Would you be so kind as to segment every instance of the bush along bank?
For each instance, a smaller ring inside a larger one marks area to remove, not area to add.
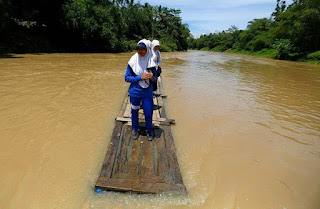
[[[14,53],[60,52],[125,52],[134,50],[138,41],[143,38],[160,40],[163,51],[174,51],[187,50],[187,39],[191,34],[186,24],[182,24],[182,20],[180,16],[180,10],[159,6],[152,6],[147,3],[144,4],[136,3],[132,0],[128,1],[118,0],[111,1],[81,0],[59,0],[51,1],[35,0],[30,2],[10,0],[0,1],[0,49]]]
[[[269,18],[255,19],[249,22],[245,30],[239,30],[236,26],[231,26],[228,30],[217,33],[213,33],[202,35],[196,39],[192,37],[188,39],[188,46],[192,49],[216,51],[223,52],[247,54],[285,60],[304,61],[315,63],[319,63],[320,37],[320,5],[317,0],[294,0],[292,4],[287,6],[285,1],[277,0],[277,4],[275,10]]]

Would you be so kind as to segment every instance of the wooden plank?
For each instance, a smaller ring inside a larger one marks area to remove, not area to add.
[[[140,137],[136,140],[132,140],[131,147],[131,152],[130,156],[129,165],[128,173],[130,174],[130,178],[134,178],[132,177],[138,175],[138,171],[140,162],[140,155],[142,154],[140,150],[141,139]],[[129,148],[130,150],[130,147]]]
[[[99,178],[96,184],[96,187],[104,190],[108,186],[108,190],[119,191],[124,191],[138,193],[147,193],[151,194],[162,193],[169,193],[171,194],[176,192],[180,194],[187,194],[185,186],[182,184],[174,184],[160,183],[156,183],[142,182],[134,180],[132,181],[125,179]]]
[[[164,94],[158,93],[154,93],[154,96],[157,97],[167,98],[168,96]]]
[[[146,137],[147,136],[141,136],[142,144],[141,142],[142,148],[142,153],[141,166],[139,170],[139,175],[149,176],[150,177],[155,176],[154,171],[154,167],[153,163],[154,163],[153,159],[153,155],[152,142],[148,141]]]
[[[176,150],[174,144],[172,135],[170,127],[166,126],[163,126],[164,135],[166,151],[168,162],[169,172],[169,176],[174,184],[183,184],[183,182],[179,167],[179,166],[176,155]]]
[[[157,97],[157,101],[158,103],[159,109],[158,109],[160,117],[161,118],[167,118],[165,117],[164,117],[162,111],[163,113],[164,107],[164,103],[162,97]]]
[[[157,129],[160,127],[160,122],[153,121],[152,126],[152,128]],[[140,128],[145,128],[146,126],[145,122],[140,122],[139,124]],[[128,126],[132,126],[132,122],[130,121],[128,122],[127,123]]]
[[[162,117],[160,117],[158,106],[159,108],[158,101],[158,100],[155,96],[153,99],[154,105],[155,109],[154,107],[153,114],[153,120],[158,120]]]
[[[147,193],[151,194],[164,193],[171,193],[169,194],[177,193],[181,195],[182,194],[187,194],[187,191],[185,185],[181,184],[176,184],[158,183],[146,183],[142,182],[138,184],[133,184],[132,191],[136,193]]]
[[[129,153],[128,148],[130,143],[132,139],[131,134],[131,127],[127,126],[128,125],[123,125],[124,127],[124,133],[121,150],[120,154],[117,161],[117,173],[127,173],[128,171],[128,167],[130,156],[131,153]]]
[[[155,175],[160,177],[159,183],[160,182],[162,182],[171,183],[169,177],[168,169],[169,169],[168,165],[169,165],[167,157],[166,152],[163,135],[163,132],[161,128],[157,130],[155,130],[155,138],[153,141],[156,148],[156,153],[153,154],[157,156],[156,158],[155,156]]]
[[[120,135],[122,127],[123,122],[116,122],[111,139],[106,156],[103,163],[102,169],[100,175],[100,177],[106,177],[104,176],[111,177],[111,174],[114,162],[116,155],[117,150],[120,137]]]
[[[154,122],[152,123],[162,125],[171,124],[175,124],[175,120],[173,119],[162,118],[158,118],[152,121]],[[116,117],[115,119],[116,121],[125,122],[131,122],[131,118],[120,117]],[[143,119],[139,119],[140,124],[141,123],[145,122],[145,120]]]
[[[161,83],[161,77],[158,77],[157,84],[157,89],[156,93],[159,95],[161,95],[161,91],[159,90],[162,88]]]
[[[142,161],[142,156],[143,146],[142,144],[143,140],[141,136],[139,136],[139,140],[137,145],[139,152],[139,154],[138,152],[135,159],[135,163],[133,168],[130,167],[129,172],[129,176],[131,176],[127,179],[130,179],[132,183],[133,184],[139,184],[139,175],[141,167]],[[131,185],[133,186],[135,185]]]
[[[173,119],[167,119],[163,121],[160,121],[160,125],[170,126],[171,124],[175,124],[175,120]]]
[[[151,176],[145,175],[139,174],[141,175],[136,175],[133,177],[128,173],[121,173],[117,174],[117,179],[130,179],[130,181],[136,181],[148,183],[166,183],[162,180],[164,179],[160,176]]]
[[[112,170],[110,177],[114,177],[115,173],[116,174],[118,162],[119,156],[121,152],[121,149],[124,138],[124,126],[123,124],[121,130],[120,135],[119,142],[116,153],[113,165]]]
[[[159,130],[155,130],[155,137],[154,141],[155,145],[157,148],[156,153],[153,154],[158,156],[156,157],[155,158],[156,164],[155,168],[156,172],[155,171],[156,176],[161,176],[164,182],[169,182],[168,173],[168,162],[165,145],[164,138],[163,130],[161,129],[157,129]]]
[[[128,95],[126,99],[127,100],[124,112],[123,117],[127,118],[131,118],[131,107],[130,98]]]
[[[122,192],[132,191],[132,185],[131,180],[127,179],[116,179],[105,177],[99,177],[96,183],[96,188],[99,188],[103,190],[106,190],[107,187],[107,190],[118,191],[124,191]]]
[[[161,108],[163,108],[163,104],[159,104],[159,99],[160,98],[156,97],[154,98],[156,102],[155,101],[156,105],[156,110],[155,110],[158,117],[159,118],[161,118],[160,111]]]
[[[155,141],[156,141],[156,136],[155,136],[153,141],[152,142],[152,151],[153,155],[154,175],[159,176],[159,171],[158,173],[159,167],[158,169],[159,165],[159,160],[158,147]]]
[[[126,108],[129,98],[129,93],[127,93],[125,97],[124,101],[122,105],[122,108],[121,108],[119,116],[123,116],[125,112]]]

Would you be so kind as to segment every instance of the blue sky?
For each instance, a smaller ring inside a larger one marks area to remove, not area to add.
[[[196,37],[198,37],[202,34],[212,33],[228,29],[232,25],[234,25],[240,29],[245,29],[248,22],[256,18],[270,17],[276,6],[276,0],[210,0],[212,1],[204,0],[140,0],[140,4],[147,2],[152,5],[162,5],[170,8],[181,9],[181,15],[183,23],[187,23],[192,34]],[[293,0],[288,0],[287,5],[291,4]]]

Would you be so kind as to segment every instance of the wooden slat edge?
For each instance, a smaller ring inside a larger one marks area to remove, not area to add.
[[[127,92],[125,97],[124,100],[123,105],[122,103],[122,108],[121,108],[119,116],[123,116],[123,115],[125,112],[129,97],[129,92]]]
[[[155,124],[164,125],[168,125],[175,124],[175,120],[173,119],[161,118],[157,118],[159,119],[154,119],[152,122]],[[131,118],[123,117],[116,117],[115,120],[121,122],[131,122]],[[145,120],[143,119],[139,119],[140,124],[141,123],[145,122]]]
[[[141,182],[133,180],[122,179],[118,179],[106,178],[102,177],[97,180],[96,188],[99,188],[103,190],[107,190],[125,192],[141,193],[146,194],[153,194],[168,193],[172,194],[174,193],[183,194],[187,194],[187,191],[185,185],[181,184],[177,184],[157,183],[153,183]]]
[[[115,125],[111,139],[107,152],[106,156],[104,160],[100,175],[100,177],[103,176],[111,176],[111,174],[114,162],[116,155],[117,150],[120,137],[121,130],[123,123],[121,122],[116,122]]]
[[[165,142],[166,152],[169,164],[169,172],[170,172],[173,183],[179,184],[183,184],[183,180],[181,174],[180,169],[177,158],[176,153],[176,149],[174,144],[173,137],[171,132],[171,128],[167,126],[162,126],[164,133]]]

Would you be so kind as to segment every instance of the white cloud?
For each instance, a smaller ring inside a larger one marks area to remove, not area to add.
[[[206,9],[200,10],[196,12],[182,12],[181,16],[183,20],[184,21],[188,22],[189,21],[201,21],[199,20],[206,21],[239,21],[239,19],[243,20],[247,20],[249,18],[256,18],[267,17],[271,15],[270,11],[265,11],[261,9],[257,9],[255,10],[244,8],[245,9],[233,10],[226,10],[228,11],[220,10],[214,10]]]
[[[152,5],[162,5],[170,8],[181,9],[181,16],[184,23],[188,24],[191,31],[195,36],[199,36],[204,33],[208,33],[212,32],[225,30],[232,25],[234,25],[241,29],[245,29],[247,25],[248,21],[258,18],[270,17],[271,13],[274,11],[276,4],[276,0],[213,0],[209,1],[205,0],[149,0],[142,0],[139,2],[143,3],[147,2]],[[291,4],[293,0],[287,0],[287,5]]]
[[[191,32],[191,33],[194,38],[198,38],[202,35],[205,33],[200,34],[202,33],[195,33]]]
[[[274,0],[215,0],[210,2],[212,3],[208,5],[211,5],[212,7],[221,8],[231,8],[244,6],[253,5],[265,4],[272,3],[276,4],[276,1]]]

